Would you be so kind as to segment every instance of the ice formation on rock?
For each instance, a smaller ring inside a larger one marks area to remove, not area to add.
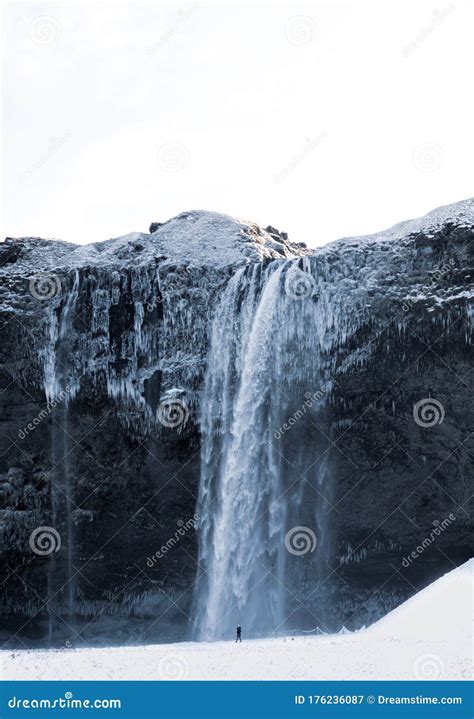
[[[292,626],[357,626],[393,607],[399,599],[398,587],[354,621],[354,584],[360,575],[360,606],[365,607],[364,568],[373,561],[382,573],[387,565],[384,557],[408,550],[413,528],[396,521],[385,534],[377,529],[397,495],[411,492],[421,470],[406,460],[413,455],[427,474],[447,470],[440,482],[462,507],[469,470],[460,429],[471,421],[461,398],[469,371],[467,353],[472,343],[472,249],[474,202],[470,199],[369,237],[347,238],[314,251],[288,241],[286,234],[214,213],[193,211],[154,225],[152,234],[138,232],[85,247],[36,238],[8,239],[0,245],[0,316],[4,338],[1,368],[6,414],[0,445],[0,529],[5,540],[5,561],[22,568],[28,585],[40,587],[49,576],[49,596],[69,578],[52,609],[61,616],[86,615],[98,607],[113,615],[157,612],[169,595],[183,597],[182,612],[198,625],[200,636],[226,636],[238,620],[263,633],[283,629],[290,613]],[[129,576],[139,543],[141,556],[152,555],[175,532],[177,519],[191,518],[196,510],[200,516],[196,540],[190,531],[166,563],[156,563],[146,581]],[[435,443],[410,425],[413,402],[433,394],[446,405],[445,434]],[[29,563],[28,535],[34,527],[47,524],[59,527],[64,545],[45,570],[38,562]],[[0,607],[7,614],[35,616],[37,600],[8,579]],[[425,486],[416,506],[420,536],[447,501]],[[329,600],[318,595],[329,556],[337,563],[351,591],[327,583]],[[310,549],[303,557],[286,549],[305,527]],[[52,293],[43,299],[30,291],[37,275],[50,282]],[[18,443],[18,433],[39,413],[45,418]],[[453,546],[463,546],[464,526],[458,518]],[[169,408],[183,410],[179,425],[167,414]],[[104,555],[98,550],[113,537],[114,551]],[[202,565],[192,599],[195,567],[190,558]],[[451,367],[462,384],[452,389]],[[424,365],[433,347],[439,357]],[[73,572],[76,565],[89,581]],[[259,602],[251,592],[259,586]],[[338,511],[326,511],[334,501]]]

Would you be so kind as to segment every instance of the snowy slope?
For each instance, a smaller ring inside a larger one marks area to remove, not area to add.
[[[325,247],[333,247],[340,243],[356,243],[365,242],[370,243],[384,241],[396,242],[417,234],[423,234],[429,237],[437,232],[447,224],[451,224],[467,228],[472,227],[474,223],[474,197],[452,204],[441,206],[421,217],[403,221],[385,230],[370,235],[347,237],[334,241]]]
[[[333,680],[338,679],[370,680],[377,679],[470,679],[472,670],[471,612],[473,559],[432,584],[368,629],[355,634],[252,640],[237,644],[232,641],[209,643],[191,643],[98,649],[70,649],[43,651],[1,652],[3,679],[68,679],[75,680],[130,679],[264,679],[268,680],[313,679]]]
[[[414,636],[425,639],[449,639],[458,633],[465,633],[470,630],[473,612],[473,581],[474,559],[446,574],[384,617],[369,628],[368,632],[382,636],[392,635],[398,637],[409,638]]]

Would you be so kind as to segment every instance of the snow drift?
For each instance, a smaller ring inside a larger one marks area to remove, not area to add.
[[[3,679],[123,680],[220,679],[311,680],[444,679],[467,679],[471,677],[472,653],[471,616],[474,559],[470,561],[439,579],[368,629],[352,634],[284,638],[246,641],[239,645],[232,641],[209,643],[191,643],[96,649],[70,649],[39,651],[1,652]]]

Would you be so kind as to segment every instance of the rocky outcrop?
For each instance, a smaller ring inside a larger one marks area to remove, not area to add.
[[[194,617],[199,533],[205,512],[198,502],[203,439],[202,393],[211,340],[211,326],[230,281],[240,271],[243,298],[250,271],[255,282],[255,310],[270,275],[280,268],[282,306],[288,308],[288,326],[300,328],[287,345],[283,368],[292,395],[285,406],[287,428],[277,425],[289,467],[284,480],[290,487],[302,455],[319,465],[324,456],[324,475],[307,473],[303,509],[290,521],[315,528],[320,551],[291,555],[291,595],[285,608],[286,628],[358,626],[371,621],[469,555],[468,504],[474,418],[467,399],[472,383],[471,369],[474,203],[468,200],[370,237],[345,239],[314,251],[288,241],[286,234],[208,212],[189,212],[139,233],[86,246],[36,238],[8,239],[0,246],[2,425],[0,451],[0,516],[5,572],[1,605],[5,639],[29,645],[33,642],[154,641],[188,637]],[[322,395],[306,406],[307,394],[321,391]],[[235,288],[235,314],[240,312],[239,288]]]

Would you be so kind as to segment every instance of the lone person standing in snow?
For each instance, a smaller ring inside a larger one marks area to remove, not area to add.
[[[241,642],[241,626],[239,625],[237,625],[236,632],[236,638],[235,642]]]

